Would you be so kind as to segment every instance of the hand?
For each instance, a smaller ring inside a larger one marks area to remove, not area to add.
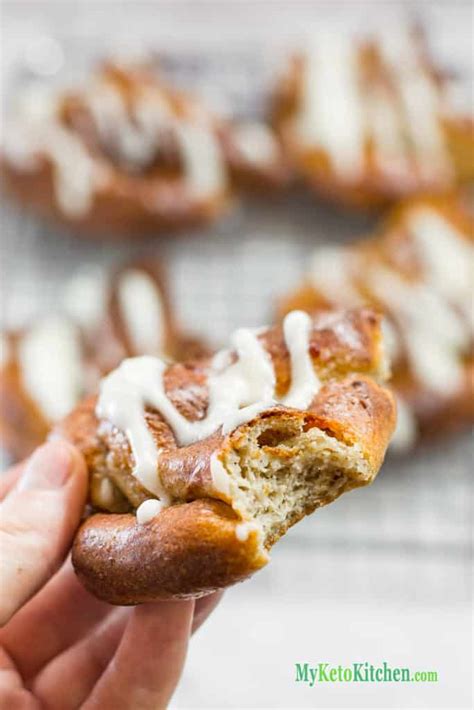
[[[74,708],[123,710],[135,707],[145,710],[166,707],[180,677],[191,633],[198,628],[215,606],[220,595],[215,594],[196,601],[159,602],[133,607],[113,607],[92,597],[77,580],[69,560],[63,564],[81,517],[86,497],[87,475],[83,459],[75,449],[64,442],[56,441],[41,446],[27,462],[12,469],[0,478],[0,627],[0,708],[27,710],[43,708],[66,710]]]

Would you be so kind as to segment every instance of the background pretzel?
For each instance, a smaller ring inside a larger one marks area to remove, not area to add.
[[[149,260],[146,264],[140,260],[126,263],[108,275],[94,269],[81,272],[66,285],[61,299],[64,311],[39,318],[34,324],[20,330],[5,332],[2,336],[2,358],[0,364],[0,436],[2,444],[16,460],[24,458],[43,442],[53,423],[67,414],[85,393],[94,391],[101,376],[115,367],[124,357],[145,354],[160,355],[171,360],[191,358],[209,352],[203,342],[183,331],[178,325],[171,307],[163,265],[156,260]]]
[[[270,128],[258,123],[230,124],[215,116],[198,100],[167,85],[152,65],[127,66],[109,62],[83,88],[54,95],[32,93],[19,98],[19,109],[8,124],[3,141],[2,173],[5,187],[23,203],[43,215],[57,219],[88,235],[116,238],[194,227],[210,223],[227,210],[234,188],[272,190],[287,184],[290,174],[279,140]]]
[[[402,449],[410,448],[420,436],[462,428],[474,420],[473,387],[474,362],[472,356],[472,266],[474,262],[474,234],[472,217],[459,196],[413,200],[396,208],[373,237],[350,246],[321,248],[314,253],[309,271],[302,286],[284,298],[279,305],[280,315],[297,307],[312,313],[336,305],[348,307],[364,303],[371,304],[386,312],[385,327],[388,347],[393,365],[392,385],[398,395],[399,403],[398,431],[393,443]]]
[[[316,35],[305,51],[293,57],[276,87],[271,111],[273,124],[278,131],[297,171],[316,193],[337,203],[361,207],[379,206],[421,192],[443,192],[474,178],[474,147],[472,119],[453,108],[450,98],[448,77],[437,69],[429,55],[420,29],[404,30],[400,28],[361,42],[343,35]]]

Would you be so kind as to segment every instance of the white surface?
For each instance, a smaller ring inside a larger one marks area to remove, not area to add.
[[[472,445],[467,437],[437,444],[406,459],[389,461],[372,488],[353,492],[299,525],[274,550],[272,564],[250,581],[229,592],[220,608],[192,642],[188,664],[173,706],[179,708],[418,707],[469,707],[470,671],[470,538],[472,501]],[[90,244],[30,219],[5,206],[1,215],[1,296],[3,321],[14,325],[56,305],[59,284],[86,265],[108,266],[129,254],[163,255],[169,262],[174,300],[184,323],[219,344],[238,326],[258,326],[271,320],[276,297],[297,282],[314,244],[342,243],[367,230],[374,220],[339,214],[302,196],[291,196],[275,204],[247,205],[205,233],[119,246]],[[14,84],[25,80],[34,47],[46,46],[48,56],[65,57],[68,78],[78,74],[92,57],[111,48],[135,51],[148,43],[168,49],[163,66],[185,84],[245,117],[258,113],[262,81],[273,71],[273,50],[309,30],[314,22],[368,29],[377,24],[387,27],[408,8],[393,3],[373,2],[179,2],[4,3],[4,69]],[[294,683],[294,663],[300,660],[346,662],[365,660],[375,663],[384,657],[389,663],[440,672],[439,684],[302,687]],[[433,43],[465,79],[471,65],[470,4],[466,2],[409,3],[428,21]],[[59,37],[60,53],[44,36]]]

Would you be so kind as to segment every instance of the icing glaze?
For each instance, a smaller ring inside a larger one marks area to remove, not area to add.
[[[324,293],[324,297],[328,302],[350,307],[357,305],[362,300],[356,288],[352,285],[352,281],[356,258],[341,246],[333,246],[320,248],[312,255],[311,260],[309,274],[312,283]]]
[[[236,127],[233,132],[233,138],[238,149],[246,161],[257,164],[266,165],[273,163],[278,156],[278,144],[274,136],[269,128],[263,124],[254,122],[242,124]]]
[[[260,528],[257,523],[251,522],[242,522],[237,525],[235,530],[235,534],[238,541],[244,542],[248,539],[249,535],[253,532],[260,532]]]
[[[400,31],[387,33],[379,44],[380,51],[394,83],[404,119],[404,125],[417,161],[418,169],[422,176],[428,179],[434,174],[443,175],[447,178],[451,177],[452,169],[445,142],[440,120],[440,116],[443,108],[439,89],[425,68],[416,43],[409,32]]]
[[[65,312],[85,331],[93,331],[100,323],[106,310],[108,285],[102,269],[95,267],[89,267],[76,273],[67,284],[64,292],[63,301]]]
[[[152,278],[146,271],[137,269],[128,269],[119,276],[118,289],[118,297],[120,309],[127,333],[134,351],[143,354],[159,354],[163,352],[165,336],[165,318],[162,300],[156,284]]]
[[[14,165],[23,171],[34,172],[39,168],[41,155],[50,160],[53,171],[53,181],[55,197],[58,205],[65,214],[73,218],[81,217],[90,209],[95,191],[103,184],[107,177],[106,168],[90,155],[84,144],[71,130],[60,124],[58,116],[59,110],[57,99],[47,93],[34,90],[20,102],[17,116],[7,126],[3,143],[6,157]]]
[[[224,161],[220,146],[216,137],[210,128],[202,124],[180,121],[175,124],[174,129],[183,157],[186,183],[194,196],[198,199],[220,192],[227,183]]]
[[[334,170],[341,175],[357,175],[363,169],[364,121],[359,85],[358,51],[347,39],[335,34],[329,36],[322,34],[310,45],[306,58],[301,104],[297,121],[297,128],[300,136],[305,144],[317,147],[327,152]]]
[[[136,513],[137,524],[145,524],[149,522],[160,513],[163,508],[163,504],[159,500],[155,499],[147,499],[138,506]]]
[[[18,359],[23,385],[28,393],[49,420],[56,421],[63,417],[75,406],[82,392],[82,353],[79,333],[75,325],[60,317],[52,317],[42,321],[25,334],[18,343]]]
[[[401,452],[410,450],[414,445],[418,437],[418,427],[416,418],[412,409],[401,397],[397,397],[397,421],[395,430],[390,443],[390,447],[394,450]]]

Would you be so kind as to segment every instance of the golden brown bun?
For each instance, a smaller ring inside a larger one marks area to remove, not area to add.
[[[111,602],[131,604],[157,599],[197,596],[243,579],[265,564],[268,550],[293,524],[320,506],[328,504],[344,492],[371,482],[380,468],[395,422],[395,406],[391,394],[375,380],[387,376],[377,314],[365,309],[346,313],[323,313],[313,321],[309,353],[322,385],[306,411],[275,404],[224,436],[220,430],[202,440],[179,448],[172,430],[157,410],[147,409],[146,422],[159,452],[159,479],[173,503],[149,523],[138,524],[131,513],[151,495],[133,475],[134,461],[127,436],[109,423],[95,418],[96,398],[87,399],[55,429],[54,435],[66,438],[83,452],[90,474],[90,502],[93,509],[109,511],[107,515],[93,515],[79,530],[73,550],[73,562],[86,586],[96,595]],[[169,366],[164,375],[165,394],[181,415],[194,422],[206,414],[209,394],[207,387],[210,359]],[[275,394],[282,398],[291,385],[290,359],[281,328],[277,326],[257,336],[271,358],[276,378]],[[229,490],[217,485],[212,473],[212,460],[219,459],[229,479]],[[238,525],[257,523],[242,540],[238,540]]]
[[[272,123],[280,136],[288,156],[296,172],[316,194],[337,204],[359,209],[380,208],[394,202],[417,194],[430,193],[441,193],[474,179],[474,125],[472,117],[456,115],[445,105],[450,103],[446,88],[446,78],[434,65],[428,54],[421,28],[416,28],[408,35],[412,50],[418,54],[417,80],[426,79],[430,91],[441,98],[438,118],[448,161],[447,170],[438,169],[434,161],[428,159],[418,167],[412,150],[407,152],[407,161],[397,165],[402,155],[393,155],[381,167],[371,124],[363,144],[363,169],[356,175],[337,173],[332,163],[330,154],[324,148],[306,143],[298,136],[298,112],[302,102],[304,74],[307,58],[303,53],[293,56],[275,88],[271,108]],[[363,110],[369,115],[369,98],[378,86],[382,96],[393,96],[405,128],[400,133],[402,146],[412,120],[403,115],[394,77],[381,52],[382,41],[369,40],[360,44],[352,43],[357,57],[360,86],[364,87],[360,101]],[[405,70],[404,57],[400,56],[398,69],[401,77]],[[414,71],[407,74],[406,85],[414,81]]]
[[[402,277],[416,284],[423,279],[422,267],[413,253],[409,233],[410,218],[419,208],[432,210],[458,231],[460,240],[472,245],[474,241],[474,227],[472,219],[460,195],[425,197],[404,202],[394,208],[373,236],[342,249],[341,253],[357,259],[352,275],[346,279],[346,291],[338,295],[345,305],[353,296],[383,311],[384,305],[376,297],[369,287],[369,276],[379,267],[389,267]],[[400,325],[399,335],[402,353],[392,360],[392,377],[390,383],[396,393],[414,414],[419,436],[424,437],[454,432],[465,428],[474,422],[474,362],[471,345],[459,352],[459,361],[464,369],[464,378],[461,384],[449,394],[441,395],[428,389],[416,375],[407,357],[403,342],[404,330]],[[295,309],[300,309],[312,314],[338,304],[311,278],[306,278],[300,287],[283,297],[278,305],[278,318]],[[436,293],[441,293],[441,284],[431,285]],[[469,342],[469,324],[465,322],[464,327]],[[433,248],[436,248],[437,234],[433,233]],[[469,312],[470,304],[465,302],[465,314]],[[447,272],[452,267],[446,262]],[[433,314],[426,314],[429,320]],[[400,443],[400,449],[406,448]]]

